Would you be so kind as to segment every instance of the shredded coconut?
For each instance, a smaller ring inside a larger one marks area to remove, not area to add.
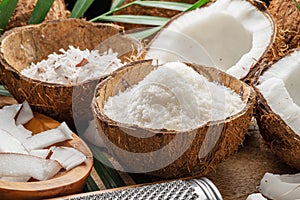
[[[53,53],[49,55],[47,60],[43,60],[35,64],[32,63],[28,68],[22,70],[21,73],[25,76],[37,80],[53,83],[69,85],[75,85],[82,82],[93,79],[101,77],[110,73],[123,65],[120,59],[117,58],[118,54],[113,52],[110,48],[107,52],[100,55],[98,50],[87,50],[89,49],[81,50],[70,45],[68,50],[60,49],[60,54]]]
[[[209,82],[206,78],[199,74],[191,68],[180,62],[173,62],[157,68],[150,73],[141,81],[137,84],[116,95],[109,98],[104,105],[104,114],[116,121],[128,124],[134,124],[143,127],[158,129],[164,129],[184,131],[196,128],[209,121],[222,120],[229,116],[236,114],[244,108],[245,104],[242,100],[239,95],[229,88],[213,82]]]

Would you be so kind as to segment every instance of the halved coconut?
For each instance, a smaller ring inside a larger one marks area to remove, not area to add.
[[[20,73],[22,69],[29,67],[32,63],[36,63],[47,58],[48,54],[58,53],[61,48],[67,50],[70,44],[83,50],[87,49],[92,50],[96,48],[102,53],[110,48],[115,52],[117,52],[122,61],[126,61],[132,56],[138,56],[140,52],[136,50],[141,48],[138,41],[123,35],[123,31],[122,27],[110,24],[97,23],[93,23],[78,19],[61,19],[63,20],[49,21],[41,24],[21,27],[5,32],[1,39],[0,50],[0,67],[4,73],[3,80],[4,84],[15,99],[19,102],[27,101],[33,110],[51,117],[61,122],[66,121],[71,128],[75,131],[73,118],[73,114],[83,118],[88,117],[92,118],[92,114],[88,115],[90,108],[90,103],[93,96],[93,92],[98,79],[89,81],[75,85],[67,85],[44,82],[26,77]],[[71,109],[77,109],[75,114]]]
[[[206,7],[184,13],[172,19],[158,34],[152,41],[146,54],[146,58],[151,58],[160,59],[161,62],[180,61],[195,63],[218,68],[234,76],[239,79],[246,77],[250,71],[263,56],[270,47],[274,39],[275,29],[272,19],[262,5],[256,3],[257,7],[253,5],[250,1],[241,0],[219,0]]]
[[[129,172],[138,172],[167,178],[182,177],[190,175],[203,175],[210,171],[219,163],[235,151],[242,142],[247,131],[253,113],[253,109],[255,101],[255,92],[251,87],[227,74],[217,69],[198,65],[187,64],[188,66],[206,78],[211,82],[216,82],[232,89],[235,93],[239,94],[245,105],[241,111],[223,120],[213,121],[209,121],[196,128],[192,128],[184,131],[177,131],[169,129],[158,129],[148,128],[136,125],[118,122],[113,120],[104,114],[104,106],[109,98],[118,94],[128,88],[138,83],[157,67],[153,65],[151,59],[146,61],[136,62],[118,70],[109,77],[98,84],[92,104],[96,124],[98,132],[103,140],[103,144],[108,150],[120,163],[124,169]],[[161,102],[157,102],[155,105],[159,106]],[[189,106],[188,102],[182,106]],[[165,95],[163,92],[156,95]],[[156,102],[155,97],[152,101]]]
[[[27,25],[29,19],[37,2],[37,0],[19,0],[17,4],[16,8],[13,14],[10,19],[9,23],[8,24],[5,28],[5,30],[8,30],[12,28]],[[67,18],[70,14],[70,13],[66,8],[65,1],[63,0],[54,0],[53,4],[48,13],[45,20],[54,20]]]
[[[269,66],[258,79],[257,87],[259,91],[258,99],[257,120],[260,130],[260,132],[270,147],[272,151],[276,153],[280,158],[293,167],[300,170],[300,99],[299,90],[300,84],[299,80],[300,72],[300,50],[298,49]]]

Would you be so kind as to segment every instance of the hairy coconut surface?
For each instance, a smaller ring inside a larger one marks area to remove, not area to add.
[[[8,24],[5,29],[6,30],[16,27],[27,25],[27,23],[30,17],[37,2],[37,0],[19,0],[17,4],[16,8]],[[69,12],[66,8],[64,0],[55,0],[47,15],[45,20],[48,20],[63,19],[68,17],[70,13]]]
[[[67,49],[70,44],[83,50],[87,49],[91,50],[97,48],[101,52],[106,51],[110,48],[114,51],[119,53],[119,55],[123,61],[131,56],[134,48],[137,43],[133,40],[119,34],[123,31],[122,27],[110,24],[93,23],[77,19],[61,19],[63,20],[49,21],[41,24],[21,27],[5,32],[1,40],[0,52],[1,68],[3,75],[3,83],[15,99],[19,102],[28,101],[33,110],[47,115],[59,121],[66,121],[74,130],[74,126],[72,107],[76,110],[76,115],[85,117],[90,109],[89,103],[93,97],[93,93],[97,80],[84,82],[75,86],[50,83],[34,80],[21,75],[20,71],[28,66],[32,63],[35,63],[47,58],[48,54],[58,53],[60,48]]]
[[[155,68],[152,64],[152,61],[147,60],[130,64],[118,70],[109,77],[98,84],[92,104],[94,114],[99,133],[103,140],[104,144],[108,150],[121,164],[124,169],[130,172],[143,172],[156,176],[167,178],[182,177],[190,175],[204,175],[213,169],[229,155],[233,153],[243,141],[249,125],[253,111],[255,100],[255,93],[252,88],[240,81],[217,69],[189,64],[190,67],[205,77],[210,81],[215,81],[232,89],[241,96],[246,105],[244,109],[237,114],[229,117],[224,120],[208,122],[201,126],[195,129],[183,132],[165,129],[161,130],[139,127],[135,125],[123,124],[112,120],[103,113],[103,108],[104,104],[110,96],[116,95],[119,91],[123,91],[129,86],[136,84],[141,80]],[[174,158],[179,154],[178,158],[175,159],[160,168],[161,163]],[[150,167],[155,170],[142,171]]]
[[[262,74],[258,79],[257,86],[259,93],[258,97],[257,118],[261,133],[273,152],[276,154],[287,163],[296,169],[300,169],[300,130],[299,126],[300,116],[300,109],[299,105],[300,101],[299,90],[300,81],[299,83],[300,50],[298,49],[291,53],[272,63]]]
[[[285,54],[290,50],[295,48],[300,47],[300,27],[299,23],[300,19],[300,13],[296,6],[294,1],[286,0],[272,0],[271,2],[270,0],[270,5],[268,8],[269,11],[274,20],[275,23],[278,28],[279,32],[277,37],[281,37],[281,44],[276,44],[278,53],[279,56]]]
[[[162,17],[172,17],[179,13],[181,12],[179,11],[172,10],[159,8],[147,7],[143,6],[133,5],[114,13],[114,15],[146,15]],[[132,24],[124,23],[116,23],[122,26],[127,30],[147,27],[144,25]],[[167,1],[173,2],[178,2],[194,4],[197,0],[169,0]],[[123,4],[121,5],[124,5],[132,2],[135,0],[125,0]],[[161,1],[165,1],[167,0],[158,0]]]
[[[159,59],[163,62],[178,61],[176,60],[201,64],[218,68],[240,79],[246,78],[250,72],[254,69],[257,63],[265,54],[274,40],[275,32],[276,32],[273,21],[263,4],[255,3],[248,1],[226,0],[220,0],[205,7],[178,15],[168,22],[151,42],[147,51],[146,58],[154,58]]]

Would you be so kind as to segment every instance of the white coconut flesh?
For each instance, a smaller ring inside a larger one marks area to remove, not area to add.
[[[250,195],[249,195],[246,200],[268,200],[264,197],[263,197],[261,193],[254,193]]]
[[[157,59],[161,62],[180,61],[191,62],[208,66],[216,67],[238,78],[246,76],[250,69],[262,56],[273,40],[273,34],[274,30],[273,22],[261,11],[247,1],[233,0],[220,0],[207,7],[188,12],[175,19],[164,29],[160,33],[153,41],[145,57]]]
[[[295,51],[295,52],[283,58],[274,64],[266,71],[263,74],[259,79],[259,83],[257,87],[267,102],[272,111],[279,115],[282,120],[297,134],[300,135],[300,96],[299,90],[300,86],[300,56],[300,51]]]
[[[53,160],[49,160],[44,159],[34,156],[22,154],[14,153],[0,153],[0,176],[7,177],[24,177],[29,176],[34,178],[38,180],[45,180],[49,179],[59,172],[61,168],[61,166],[57,161]],[[22,163],[24,164],[19,164]]]
[[[66,124],[67,123],[63,122],[57,128],[48,130],[32,136],[26,139],[23,143],[24,147],[28,150],[45,148],[46,147],[50,146],[56,143],[65,141],[73,138],[72,136],[72,132]]]
[[[270,199],[283,200],[293,200],[300,199],[300,174],[288,175],[279,175],[277,174],[265,173],[260,183],[259,190],[263,195]]]

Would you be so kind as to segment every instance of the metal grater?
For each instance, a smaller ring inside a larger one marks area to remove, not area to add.
[[[199,179],[194,179],[186,181],[180,180],[169,182],[162,183],[143,186],[139,187],[120,190],[115,191],[106,193],[92,194],[85,196],[73,198],[69,198],[68,200],[115,200],[223,200],[218,190],[215,186],[209,179],[205,178],[201,178]]]

